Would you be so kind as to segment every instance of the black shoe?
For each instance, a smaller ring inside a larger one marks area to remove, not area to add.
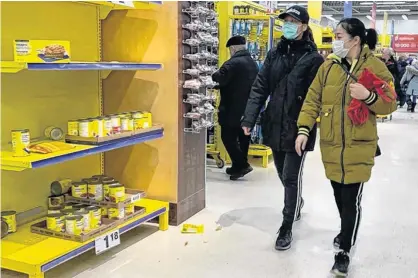
[[[279,231],[278,236],[276,240],[275,247],[276,250],[281,251],[287,250],[291,247],[292,237],[292,231],[289,229],[287,229],[282,227]]]
[[[350,261],[350,259],[347,252],[341,251],[335,255],[335,262],[331,270],[331,273],[337,277],[347,277],[348,273],[348,269]]]
[[[414,113],[415,111],[416,103],[413,103],[411,107],[411,112]]]
[[[231,175],[235,172],[237,172],[237,170],[233,167],[227,167],[226,170],[226,174]]]
[[[301,211],[304,205],[304,200],[305,199],[301,198],[301,204],[299,212],[296,218],[295,217],[295,221],[299,221],[301,218]]]
[[[340,247],[342,236],[341,231],[334,239],[333,244],[336,249],[339,249]]]
[[[239,178],[243,177],[254,170],[253,169],[249,164],[247,167],[235,173],[232,173],[230,177],[230,180],[238,180]]]

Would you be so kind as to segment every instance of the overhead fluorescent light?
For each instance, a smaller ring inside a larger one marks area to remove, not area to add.
[[[409,12],[412,10],[408,9],[377,9],[376,12]],[[369,11],[372,12],[372,10]]]
[[[369,15],[368,15],[365,17],[371,21],[374,19]]]
[[[304,2],[291,3],[287,3],[279,2],[278,1],[277,6],[284,6],[286,7],[295,5],[304,6],[308,4]]]
[[[382,1],[384,2],[375,3],[378,5],[399,5],[406,4],[406,2],[397,1],[395,2],[390,2]],[[362,5],[369,6],[373,5],[374,2],[362,2],[358,4]]]
[[[403,14],[402,17],[404,20],[408,20],[408,19],[407,15]]]

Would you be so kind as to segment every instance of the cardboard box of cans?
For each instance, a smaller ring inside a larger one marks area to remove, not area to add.
[[[87,138],[101,138],[119,134],[152,127],[152,116],[150,112],[138,111],[131,112],[128,112],[92,118],[78,119],[68,121],[68,129],[67,134],[71,136],[75,136]]]
[[[116,220],[105,218],[101,218],[101,224],[98,228],[87,231],[84,231],[79,234],[70,234],[66,231],[60,230],[62,231],[48,229],[48,223],[49,219],[40,221],[41,222],[36,223],[31,226],[31,232],[47,236],[59,238],[69,240],[80,242],[84,242],[92,239],[102,234],[112,230],[121,224],[137,216],[144,214],[146,211],[144,207],[135,206],[133,214],[127,215],[123,219]]]

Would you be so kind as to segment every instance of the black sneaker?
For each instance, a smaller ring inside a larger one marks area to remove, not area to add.
[[[243,177],[254,170],[253,169],[249,164],[247,167],[235,173],[232,173],[230,177],[230,180],[237,180],[242,177]]]
[[[226,174],[231,175],[235,172],[236,172],[236,169],[233,167],[227,167],[226,170]]]
[[[301,211],[304,205],[304,200],[305,199],[301,198],[301,206],[298,214],[296,218],[295,217],[295,221],[299,221],[301,218]]]
[[[336,277],[347,277],[348,273],[348,269],[350,261],[350,259],[347,252],[341,251],[335,255],[335,262],[331,270],[331,273]]]
[[[341,238],[344,236],[341,234],[341,231],[334,239],[334,246],[336,249],[340,249],[341,242]]]
[[[275,247],[276,250],[281,251],[287,250],[291,247],[292,237],[292,231],[289,229],[283,228],[283,227],[279,229],[278,236],[276,240]]]

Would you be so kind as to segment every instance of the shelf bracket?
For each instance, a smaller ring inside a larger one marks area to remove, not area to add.
[[[107,79],[110,74],[112,71],[113,70],[102,70],[101,72],[100,70],[100,75],[101,79]]]
[[[109,14],[112,10],[112,7],[108,6],[99,6],[99,16],[101,20],[102,20],[106,19]]]

